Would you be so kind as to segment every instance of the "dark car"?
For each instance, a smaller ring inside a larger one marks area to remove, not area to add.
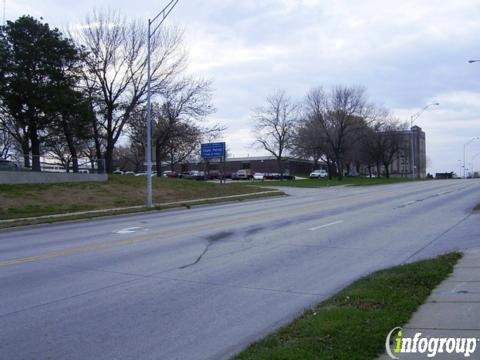
[[[3,159],[0,159],[0,171],[15,171],[19,170],[19,168],[17,164],[11,161]]]
[[[172,178],[181,177],[176,172],[172,171],[164,171],[163,174],[164,177]]]
[[[182,178],[184,179],[197,180],[204,180],[206,179],[206,175],[205,172],[201,171],[199,171],[193,170],[195,171],[190,171],[182,174]]]

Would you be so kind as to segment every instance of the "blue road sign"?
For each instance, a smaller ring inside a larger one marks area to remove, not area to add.
[[[218,143],[211,143],[201,144],[201,157],[205,159],[216,158],[223,158],[225,154],[225,142],[220,142]]]

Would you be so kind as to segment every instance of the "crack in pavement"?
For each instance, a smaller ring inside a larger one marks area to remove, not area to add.
[[[203,257],[208,251],[211,245],[212,245],[216,242],[227,238],[232,236],[235,233],[232,231],[224,231],[208,236],[207,239],[207,243],[204,250],[202,252],[197,258],[195,261],[189,264],[179,267],[179,269],[185,269],[194,265],[195,265],[200,262]]]

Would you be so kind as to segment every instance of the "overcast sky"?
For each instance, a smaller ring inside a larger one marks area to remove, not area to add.
[[[459,160],[463,158],[463,144],[475,136],[480,136],[480,63],[468,64],[466,60],[480,58],[480,4],[478,0],[414,0],[377,0],[181,0],[168,21],[181,25],[185,30],[185,39],[190,55],[190,71],[213,81],[215,90],[214,101],[217,112],[211,117],[211,121],[220,121],[228,127],[225,139],[234,156],[261,155],[262,151],[253,147],[251,111],[276,89],[284,89],[295,99],[301,100],[308,89],[321,85],[325,87],[338,84],[366,86],[371,101],[389,108],[396,116],[405,121],[428,103],[440,102],[441,106],[428,109],[416,123],[425,130],[427,138],[427,154],[430,172],[459,170]],[[12,20],[23,14],[41,17],[50,24],[63,29],[82,22],[83,18],[94,9],[108,8],[117,9],[127,16],[146,19],[164,6],[168,1],[134,0],[6,0],[6,18]],[[480,153],[480,141],[476,140],[467,147],[467,168],[474,154]],[[475,169],[480,169],[480,154],[475,161]]]

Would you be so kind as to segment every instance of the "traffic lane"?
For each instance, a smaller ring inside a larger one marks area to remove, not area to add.
[[[197,263],[188,268],[183,267],[162,273],[163,276],[179,279],[262,288],[268,287],[272,289],[313,293],[317,292],[324,293],[325,280],[330,276],[339,280],[344,270],[349,276],[351,273],[364,274],[383,267],[400,263],[452,227],[464,216],[463,207],[457,212],[445,216],[444,209],[433,204],[430,210],[428,204],[422,203],[415,212],[410,209],[399,215],[391,206],[388,210],[381,206],[364,215],[359,211],[344,215],[342,223],[310,232],[305,224],[297,224],[286,227],[277,232],[259,232],[251,242],[254,246],[249,251],[235,252],[226,255],[222,249],[225,243],[220,243],[214,247]],[[261,246],[269,246],[271,250],[268,254],[263,252],[256,253]],[[463,198],[456,195],[449,202],[463,203]],[[307,274],[322,274],[321,278],[310,278]],[[230,242],[242,240],[234,237]],[[334,218],[324,220],[328,223]]]
[[[174,241],[162,241],[123,248],[101,252],[85,253],[52,259],[49,263],[66,267],[65,272],[76,272],[81,269],[89,270],[97,270],[129,275],[143,275],[195,268],[193,276],[200,276],[202,264],[220,258],[229,259],[229,266],[233,267],[235,260],[241,262],[254,258],[250,253],[255,251],[255,256],[263,255],[278,245],[311,246],[373,251],[377,249],[404,250],[410,239],[414,239],[414,246],[422,245],[431,238],[422,241],[415,230],[424,223],[432,224],[432,229],[423,227],[428,232],[435,234],[444,230],[435,223],[441,214],[435,214],[426,220],[425,216],[430,213],[421,207],[414,213],[411,209],[405,210],[407,215],[419,216],[416,224],[402,224],[399,220],[399,212],[392,211],[393,205],[389,204],[390,209],[379,206],[369,208],[368,217],[363,210],[351,213],[344,213],[345,224],[336,224],[337,218],[316,214],[307,221],[293,218],[284,223],[267,223],[262,226],[247,227],[245,232],[235,228],[233,231],[213,234],[206,232],[203,237],[177,234]],[[308,234],[307,230],[319,228],[318,224],[332,224],[334,228],[325,229],[323,225],[313,234]],[[38,271],[33,275],[40,284],[42,280],[42,271]],[[54,293],[60,298],[63,292],[59,291]],[[30,287],[29,282],[22,282],[24,286]],[[223,278],[215,281],[222,284]],[[389,213],[389,209],[391,214],[389,218],[384,217]],[[184,276],[186,272],[182,271],[180,276]],[[336,228],[341,226],[341,233]],[[212,235],[215,239],[210,243]],[[84,289],[78,288],[79,293]],[[426,207],[430,203],[425,202]],[[430,204],[437,208],[436,204]],[[295,239],[294,243],[289,239]],[[33,302],[36,296],[31,298]],[[38,296],[41,300],[44,296]]]
[[[237,350],[239,339],[252,340],[259,334],[269,330],[272,325],[271,321],[284,322],[292,317],[292,308],[302,309],[320,298],[312,295],[282,293],[265,290],[234,288],[180,281],[150,278],[108,288],[37,308],[1,318],[0,339],[1,353],[9,358],[36,358],[40,353],[43,358],[82,359],[88,358],[105,359],[117,358],[128,359],[136,358],[149,359],[167,358],[172,359],[195,359],[218,358],[219,353],[231,349]]]
[[[401,184],[402,186],[393,185],[389,188],[380,186],[374,187],[343,187],[324,189],[288,189],[287,192],[295,191],[295,197],[260,200],[249,202],[219,205],[207,208],[195,208],[188,211],[179,210],[122,216],[65,224],[58,224],[15,230],[6,230],[0,231],[0,254],[15,250],[27,250],[31,248],[38,248],[44,246],[60,246],[68,238],[70,244],[99,240],[104,241],[112,237],[112,232],[118,232],[133,227],[150,228],[154,231],[164,227],[181,226],[186,223],[203,222],[211,217],[219,219],[231,216],[238,216],[258,211],[264,211],[301,204],[305,202],[310,203],[329,201],[338,198],[372,194],[379,196],[386,192],[393,193],[398,191],[419,193],[428,187],[432,191],[439,187],[443,187],[456,184],[447,182],[436,184],[432,182],[418,183]],[[307,199],[302,199],[301,192],[308,192]]]
[[[398,259],[404,259],[446,229],[435,224],[443,212],[436,204],[418,203],[416,211],[404,210],[403,221],[399,221],[399,215],[390,204],[390,218],[385,217],[389,212],[383,207],[371,208],[367,216],[358,211],[345,218],[346,223],[320,229],[309,235],[307,228],[320,222],[304,223],[293,222],[276,232],[267,226],[246,236],[242,232],[228,234],[219,239],[206,251],[207,239],[185,238],[164,244],[172,247],[154,247],[150,244],[140,249],[120,249],[114,252],[98,254],[85,254],[80,257],[59,259],[54,263],[73,268],[96,269],[109,272],[131,274],[160,274],[168,278],[255,288],[266,288],[303,293],[321,293],[322,286],[328,285],[326,281],[320,283],[304,274],[323,274],[323,279],[328,279],[331,275],[328,269],[333,268],[333,281],[348,282],[349,266],[352,258],[364,268],[360,270],[364,273],[393,264],[398,263]],[[417,230],[421,225],[427,234],[418,234]],[[462,198],[455,195],[455,202],[462,202]],[[322,218],[323,222],[331,221],[335,218]],[[430,204],[436,211],[425,209]],[[341,278],[342,270],[346,270],[345,277]],[[372,256],[383,261],[372,261]],[[462,216],[464,212],[460,211],[456,216]],[[445,227],[452,225],[445,221]],[[425,228],[424,223],[432,225]],[[453,202],[449,200],[451,210]],[[411,215],[415,220],[411,219],[406,215]]]
[[[128,239],[139,234],[149,233],[151,238],[155,238],[157,234],[170,233],[180,226],[185,229],[185,224],[192,226],[198,223],[202,227],[205,222],[233,218],[240,218],[243,214],[243,221],[247,221],[259,211],[261,217],[267,214],[273,215],[280,219],[285,216],[285,212],[300,212],[307,213],[317,208],[331,208],[344,199],[348,199],[349,204],[360,204],[363,200],[368,198],[370,202],[364,202],[365,207],[380,201],[386,202],[399,196],[397,193],[388,188],[381,191],[369,192],[364,190],[360,192],[355,191],[353,195],[347,195],[328,200],[322,199],[311,199],[307,202],[289,198],[282,201],[276,201],[272,203],[252,204],[245,204],[240,211],[230,206],[221,209],[215,208],[204,208],[204,213],[191,215],[187,213],[176,212],[176,222],[171,221],[172,213],[167,213],[165,217],[159,216],[153,218],[149,215],[143,218],[126,219],[120,224],[116,218],[107,230],[102,220],[99,230],[96,222],[80,225],[87,230],[79,230],[76,225],[72,227],[67,225],[63,234],[63,239],[58,238],[58,227],[53,228],[53,236],[48,228],[43,228],[43,233],[33,230],[34,238],[28,241],[28,234],[31,230],[2,234],[11,236],[10,241],[0,238],[0,259],[4,260],[24,256],[36,256],[39,248],[43,251],[67,249],[76,245],[81,248],[96,243],[104,243],[108,241],[130,243],[122,239]],[[407,196],[414,196],[420,192],[425,193],[425,190],[417,190],[412,192],[410,188]],[[429,190],[436,192],[438,185]],[[385,196],[385,190],[392,195]],[[374,200],[380,196],[382,200]]]
[[[269,211],[263,211],[259,214],[249,212],[247,216],[224,218],[223,222],[211,217],[210,223],[194,225],[190,223],[181,229],[174,228],[168,229],[163,229],[159,232],[138,227],[138,231],[133,230],[123,234],[115,233],[115,239],[109,242],[105,241],[98,244],[89,244],[76,247],[65,244],[62,249],[31,254],[26,254],[22,258],[23,252],[16,257],[9,254],[9,258],[0,262],[0,267],[18,265],[34,261],[47,261],[58,258],[68,258],[74,256],[80,259],[90,259],[90,253],[97,253],[108,252],[114,257],[118,252],[118,248],[124,247],[141,246],[144,242],[145,252],[149,252],[148,247],[170,247],[169,241],[175,238],[190,235],[194,238],[208,241],[208,236],[217,236],[214,230],[221,234],[225,232],[231,233],[242,229],[247,234],[252,231],[257,231],[262,224],[266,224],[268,228],[275,228],[284,227],[292,223],[306,222],[341,214],[355,210],[364,210],[374,205],[389,204],[396,196],[378,199],[367,196],[367,201],[362,201],[366,198],[358,196],[354,198],[345,197],[330,201],[323,201],[319,207],[317,203],[298,206],[285,207]],[[295,217],[290,214],[297,214]]]
[[[289,255],[289,251],[284,251],[286,252],[274,252],[272,257],[276,258],[272,260],[280,260],[279,263],[281,263],[282,257],[283,256],[288,257]],[[299,263],[303,262],[301,260],[304,253],[302,252],[300,252],[295,255],[296,256]],[[415,205],[424,206],[428,203],[426,202],[417,204]],[[258,286],[255,288],[248,288],[248,290],[260,290],[258,289],[257,288]],[[262,291],[271,291],[271,289],[269,290],[265,288],[263,288]],[[399,256],[397,254],[389,253],[391,255],[395,257],[395,256]],[[356,273],[355,276],[358,276],[358,271],[360,270],[356,269],[358,270],[354,271]],[[313,273],[315,273],[318,271],[314,271],[311,269],[309,270]],[[261,256],[259,259],[259,262],[262,261]],[[190,282],[193,280],[186,280],[184,281]],[[338,283],[338,277],[337,280],[334,284]],[[293,282],[297,280],[294,277]],[[290,292],[291,292],[291,289],[286,290]],[[178,352],[176,351],[178,350],[174,350],[174,353]],[[285,228],[283,228],[282,231],[285,231]],[[354,256],[356,255],[351,255],[350,258]],[[222,286],[227,286],[224,284],[222,284]],[[308,270],[305,271],[303,271],[308,273]],[[278,278],[278,274],[273,276],[277,276]],[[275,291],[279,291],[277,288]],[[213,348],[217,349],[219,348],[215,347]],[[324,283],[324,288],[326,288],[325,285]],[[285,254],[283,255],[278,255],[280,254]],[[380,258],[380,256],[376,256],[379,258]],[[256,286],[256,284],[252,284],[255,286]],[[201,331],[201,329],[197,329],[200,331]],[[267,260],[267,265],[268,265],[268,261]],[[292,264],[295,265],[295,262]],[[207,259],[205,260],[209,260],[211,259]],[[267,267],[271,267],[271,266],[267,266]],[[258,267],[256,270],[258,271]],[[259,233],[258,233],[259,235],[261,234]],[[360,264],[362,263],[360,262],[359,262]],[[244,289],[244,287],[241,288]],[[209,263],[211,262],[210,260]],[[326,261],[321,261],[324,262]],[[303,270],[305,269],[300,269]]]
[[[280,319],[286,321],[297,313],[305,304],[300,305],[297,296],[307,296],[306,294],[288,291],[286,293],[294,299],[293,304],[285,300],[285,292],[264,309],[258,302],[269,302],[265,298],[249,297],[243,292],[271,292],[273,289],[236,287],[191,281],[170,280],[169,284],[147,279],[136,281],[130,284],[113,287],[70,299],[74,303],[64,308],[65,302],[60,302],[60,309],[52,309],[53,312],[59,311],[61,315],[57,319],[54,313],[48,311],[39,317],[39,328],[33,330],[29,325],[26,329],[18,330],[17,335],[27,348],[39,349],[44,353],[56,357],[71,353],[89,357],[89,353],[82,350],[86,342],[94,350],[93,355],[100,353],[116,354],[119,347],[123,349],[119,357],[128,358],[135,356],[149,357],[184,358],[205,358],[236,351],[258,335],[273,329],[279,323],[271,324],[272,319]],[[332,268],[329,274],[310,268],[296,270],[308,274],[322,274],[314,277],[322,279],[323,289],[331,274],[338,273],[338,269]],[[36,334],[40,327],[47,335],[42,343],[29,343],[30,336],[22,340],[22,334]],[[357,266],[363,262],[354,254],[349,254],[349,260],[355,258],[357,267],[351,274],[351,281],[360,274]],[[144,310],[141,314],[132,315],[130,310],[118,306],[125,303],[128,308],[138,307]],[[185,292],[169,297],[186,283],[190,286]],[[279,304],[288,304],[287,308],[278,313],[271,313],[272,309],[278,309]],[[228,309],[237,309],[239,317],[231,317],[231,313],[225,312],[226,304]],[[55,341],[54,351],[51,347],[42,348],[50,339]],[[230,333],[231,324],[237,324],[238,333]],[[258,269],[248,264],[244,265],[259,276]],[[223,294],[216,300],[212,298],[212,292]],[[190,299],[193,295],[193,301],[180,301],[180,308],[174,306],[182,299]],[[98,326],[97,318],[101,318],[106,327]],[[326,256],[333,263],[338,264],[336,257]],[[203,321],[198,319],[198,314],[208,314]],[[149,304],[152,299],[161,299],[161,303]],[[156,312],[159,308],[167,309],[157,317]],[[294,263],[302,263],[302,258],[297,255]],[[193,294],[204,293],[204,301]],[[331,286],[333,291],[338,282],[338,276]],[[277,252],[273,259],[282,264]],[[308,300],[314,302],[327,295],[318,295],[318,298]],[[76,314],[75,309],[84,309],[85,313]],[[290,251],[284,251],[284,257],[292,256]],[[368,254],[368,258],[380,259],[381,257]],[[61,336],[65,329],[70,329],[67,336]],[[116,329],[124,329],[127,334],[118,333]],[[95,329],[95,338],[91,338],[91,329]],[[258,320],[258,324],[248,323],[253,319]],[[177,314],[169,321],[168,314]],[[84,298],[99,295],[94,300]],[[308,252],[314,258],[318,258],[315,253]],[[40,319],[49,319],[46,325]],[[89,304],[100,304],[93,307],[89,309]],[[319,263],[326,263],[325,259],[320,259]],[[107,299],[116,299],[112,304]],[[22,319],[17,319],[17,323],[23,323]],[[142,338],[140,347],[137,340]],[[272,268],[268,262],[264,266]],[[152,292],[144,292],[146,287]],[[132,294],[133,299],[124,294]],[[245,315],[246,309],[251,316]],[[186,311],[187,317],[181,316]],[[248,303],[247,298],[254,299]],[[167,290],[158,294],[161,289]],[[389,253],[393,257],[398,254]],[[79,323],[75,319],[83,319]],[[168,324],[165,328],[160,324]],[[172,334],[171,338],[164,334]],[[278,294],[277,288],[273,293]],[[119,323],[117,316],[121,318]]]
[[[416,254],[408,261],[415,261],[436,256],[440,254],[452,251],[465,251],[471,249],[480,248],[480,213],[475,213],[467,215],[457,226],[446,233],[442,235],[433,242],[426,245]]]

